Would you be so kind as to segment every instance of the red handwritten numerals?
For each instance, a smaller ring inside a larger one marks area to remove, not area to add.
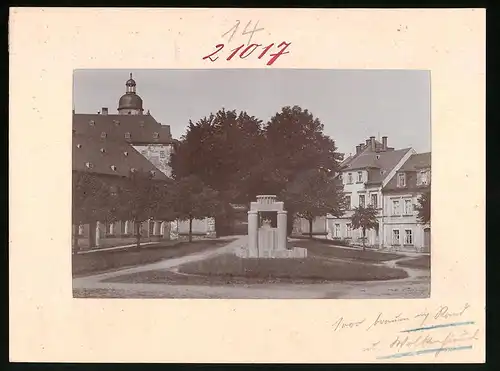
[[[231,50],[229,55],[225,60],[229,61],[239,53],[239,58],[244,59],[251,55],[257,49],[263,45],[253,43],[245,47],[245,43],[236,48]],[[278,46],[277,44],[278,51],[268,55],[271,57],[268,61],[266,65],[271,66],[281,55],[290,53],[286,50],[292,43],[282,42]],[[224,48],[224,44],[218,44],[215,46],[216,50],[214,52],[202,58],[204,60],[209,60],[213,62],[220,58],[216,55]],[[257,58],[262,59],[270,50],[276,44],[272,43],[262,48],[264,49]]]

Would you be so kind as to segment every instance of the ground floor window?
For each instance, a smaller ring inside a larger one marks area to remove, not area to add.
[[[334,237],[340,237],[340,224],[335,224],[334,227]]]
[[[350,223],[347,223],[346,226],[346,236],[348,237],[352,237],[352,227]]]
[[[399,245],[400,243],[400,231],[398,229],[394,229],[396,230],[393,230],[392,239],[392,244],[395,245]]]
[[[407,245],[413,245],[413,241],[412,230],[410,229],[406,229],[405,232],[405,239],[404,243]]]
[[[84,225],[79,225],[78,228],[78,235],[83,236],[84,234]]]

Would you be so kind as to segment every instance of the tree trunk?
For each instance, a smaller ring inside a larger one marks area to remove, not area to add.
[[[188,238],[189,242],[192,242],[192,222],[193,218],[191,216],[189,219],[189,229]]]
[[[362,229],[363,235],[363,241],[362,239],[363,247],[363,251],[365,251],[365,237],[366,229],[364,228]]]
[[[96,246],[96,222],[94,221],[89,223],[89,234],[88,232],[89,248],[97,247]]]
[[[309,222],[309,238],[312,239],[313,237],[313,220],[312,218],[308,220]]]
[[[141,229],[140,231],[141,223],[136,221],[135,220],[136,237],[136,249],[140,249]]]

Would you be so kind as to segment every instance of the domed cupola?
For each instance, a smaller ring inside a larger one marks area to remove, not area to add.
[[[143,112],[143,100],[136,93],[136,82],[132,77],[132,73],[130,73],[130,78],[126,82],[126,93],[120,98],[119,103],[118,110],[119,114],[126,115],[141,115]]]

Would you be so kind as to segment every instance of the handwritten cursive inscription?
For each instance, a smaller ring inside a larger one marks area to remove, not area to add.
[[[237,54],[241,59],[245,59],[249,56],[260,47],[263,45],[253,43],[245,47],[245,44],[242,44],[236,48],[232,49],[226,59],[228,61],[232,60]],[[274,53],[270,53],[269,56],[272,57],[268,60],[267,65],[270,66],[281,56],[290,52],[285,50],[292,44],[283,41],[276,47],[278,51]],[[202,58],[204,60],[208,60],[214,63],[219,57],[217,54],[224,48],[224,44],[216,44],[216,50],[210,54],[207,55]],[[272,43],[262,48],[263,49],[257,58],[262,59],[275,44]]]
[[[359,321],[352,322],[348,322],[344,320],[344,317],[340,317],[333,325],[334,331],[337,331],[348,328],[352,328],[357,327],[361,325],[365,322],[365,319],[363,319]]]
[[[389,318],[384,318],[382,313],[379,313],[376,319],[371,324],[367,329],[368,330],[376,326],[383,325],[391,324],[408,321],[410,320],[409,318],[405,316],[401,313],[393,317]]]

